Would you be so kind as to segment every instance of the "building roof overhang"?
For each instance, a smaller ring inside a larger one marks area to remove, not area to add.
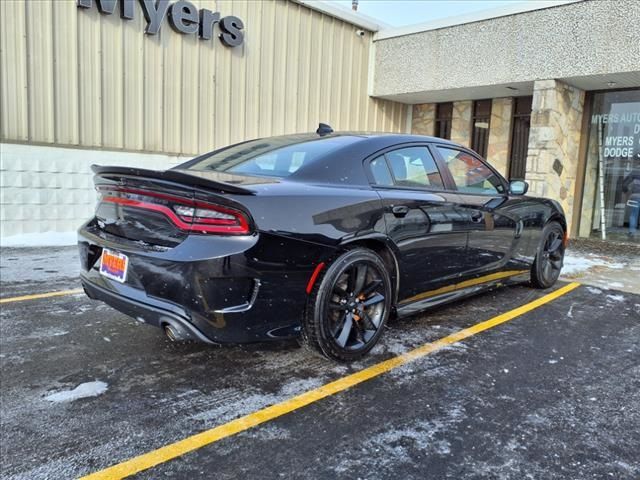
[[[335,18],[342,20],[353,25],[372,32],[377,32],[381,30],[391,29],[391,26],[374,18],[364,14],[346,9],[336,5],[328,1],[316,0],[291,0],[294,2]]]

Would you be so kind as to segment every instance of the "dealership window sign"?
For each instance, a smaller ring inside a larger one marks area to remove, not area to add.
[[[614,103],[611,105],[610,112],[605,114],[597,114],[592,116],[592,124],[602,124],[606,127],[603,142],[603,156],[606,158],[623,158],[630,159],[635,158],[640,159],[640,102],[629,102],[627,103]]]
[[[220,12],[213,12],[207,9],[198,10],[190,1],[180,0],[172,4],[167,0],[139,0],[141,8],[147,22],[145,33],[151,35],[157,35],[166,16],[170,25],[177,32],[184,34],[197,34],[201,40],[208,40],[212,38],[215,24],[219,25],[220,31],[219,38],[222,43],[229,47],[235,47],[241,45],[244,39],[243,31],[244,25],[240,18],[233,16],[221,17]],[[120,17],[126,20],[134,19],[134,6],[135,0],[77,0],[78,8],[91,8],[95,2],[100,12],[104,14],[113,14],[116,9],[116,4],[120,3]]]

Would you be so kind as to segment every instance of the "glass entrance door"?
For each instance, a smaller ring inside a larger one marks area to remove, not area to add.
[[[640,208],[640,90],[628,90],[598,93],[593,95],[588,142],[584,189],[583,208],[580,224],[580,236],[587,236],[610,240],[640,242],[640,233],[638,229],[638,212]]]

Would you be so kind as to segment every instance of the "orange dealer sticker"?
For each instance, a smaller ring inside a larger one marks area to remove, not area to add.
[[[102,253],[99,273],[106,277],[124,284],[126,279],[128,264],[128,258],[126,255],[116,252],[104,249]]]

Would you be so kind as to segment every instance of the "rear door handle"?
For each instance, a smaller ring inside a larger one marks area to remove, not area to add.
[[[404,217],[408,214],[409,210],[409,207],[403,205],[399,205],[397,206],[393,206],[392,208],[392,212],[395,216],[400,218]]]
[[[484,217],[484,216],[483,212],[479,211],[474,211],[471,215],[471,220],[476,223],[481,223]]]

